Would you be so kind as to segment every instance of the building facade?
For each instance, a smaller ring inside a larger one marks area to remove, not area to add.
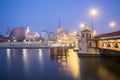
[[[41,37],[43,41],[48,41],[49,39],[49,35],[47,31],[42,31],[41,33]]]
[[[39,33],[37,32],[28,32],[26,35],[26,41],[39,41],[40,37]]]
[[[54,39],[54,33],[53,32],[49,32],[49,39],[50,41],[54,41],[55,37]]]
[[[89,46],[90,48],[91,46],[91,42],[92,36],[91,38],[92,33],[88,26],[87,27],[87,23],[82,29],[81,34],[81,50],[87,51]]]
[[[26,27],[14,28],[13,29],[10,34],[10,38],[11,37],[13,41],[35,41],[40,37],[38,33],[36,32],[31,32],[28,25]]]

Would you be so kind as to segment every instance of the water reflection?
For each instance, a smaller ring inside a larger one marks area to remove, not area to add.
[[[23,57],[22,55],[23,59],[23,65],[24,63],[23,67],[24,66],[23,70],[24,68],[24,74],[28,80],[28,78],[30,74],[29,66],[28,62],[29,64],[28,60],[28,56],[29,54],[27,49],[22,49],[22,53]]]
[[[26,49],[22,49],[23,51],[23,57],[25,61],[27,58],[27,50]]]
[[[41,54],[43,54],[42,49],[38,49],[39,58],[42,62],[43,55]]]
[[[23,59],[25,71],[26,70],[29,68],[28,65],[28,58],[27,53],[28,55],[27,50],[28,49],[22,49]]]
[[[7,57],[8,65],[7,63],[8,67],[7,65],[9,71],[11,67],[11,49],[6,49]]]
[[[7,57],[10,58],[11,54],[10,56],[11,52],[11,49],[6,49],[7,53]]]
[[[0,50],[0,80],[5,80],[2,78],[9,78],[6,80],[18,80],[18,78],[21,80],[58,80],[58,79],[61,80],[120,80],[120,64],[116,63],[111,60],[99,57],[78,57],[77,53],[76,53],[72,51],[74,50],[70,49],[66,58],[65,56],[59,57],[50,56],[49,54],[49,50],[47,49],[7,49],[5,50]]]
[[[63,56],[55,57],[57,56],[51,56],[51,59],[52,61],[55,60],[60,64],[59,70],[61,74],[62,73],[66,74],[66,76],[71,75],[71,78],[75,80],[81,79],[80,78],[80,70],[79,59],[77,53],[73,52],[73,51],[71,48],[68,53],[67,57]]]
[[[80,79],[80,70],[79,59],[77,53],[73,52],[73,50],[69,50],[69,54],[68,58],[67,62],[68,60],[68,67],[70,71],[69,71],[74,78],[76,80]]]
[[[98,67],[99,61],[99,57],[80,57],[80,68],[81,72],[80,70],[81,78],[81,80],[92,80],[90,79],[95,80],[99,80],[97,74]]]
[[[42,49],[38,49],[38,55],[40,63],[40,66],[43,72],[43,50]]]
[[[105,61],[101,60],[100,65],[98,67],[98,75],[100,79],[101,80],[120,80],[120,64],[118,64],[112,61],[109,61],[109,64],[108,61],[109,60],[103,60]]]

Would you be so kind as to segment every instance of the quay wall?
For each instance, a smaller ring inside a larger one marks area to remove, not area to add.
[[[5,42],[7,43],[0,43],[0,49],[5,48],[16,48],[14,49],[19,48],[17,49],[22,48],[34,48],[32,49],[36,48],[34,49],[41,48],[63,48],[63,46],[55,46],[48,44],[50,43],[44,42],[9,42],[11,43]],[[66,46],[68,47],[64,47],[67,48],[72,48],[70,46]]]
[[[48,48],[48,44],[47,43],[33,42],[11,42],[9,43],[0,43],[0,48]]]

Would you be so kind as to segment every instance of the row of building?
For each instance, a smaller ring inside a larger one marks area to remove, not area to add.
[[[24,27],[18,27],[20,28],[16,27],[14,28],[8,32],[7,36],[2,36],[1,34],[0,38],[0,42],[4,42],[3,41],[5,42],[9,40],[10,41],[16,41],[14,42],[19,41],[51,41],[55,40],[54,35],[54,33],[52,32],[42,31],[40,35],[38,32],[36,32],[30,31],[30,27],[28,25]]]
[[[45,30],[40,33],[32,31],[30,29],[29,25],[28,25],[24,27],[16,27],[11,30],[8,29],[7,32],[7,36],[2,36],[1,34],[0,38],[0,42],[4,42],[3,41],[7,42],[8,40],[11,41],[63,41],[61,42],[70,41],[74,41],[75,40],[75,36],[76,34],[72,32],[71,32],[68,30],[67,29],[63,30],[61,26],[61,23],[59,23],[58,28],[56,32],[57,33],[51,32],[45,31]]]

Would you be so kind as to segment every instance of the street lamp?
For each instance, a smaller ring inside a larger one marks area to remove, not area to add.
[[[116,23],[114,22],[110,22],[110,24],[109,24],[112,29],[114,29],[116,25]]]
[[[86,25],[82,23],[80,25],[81,29],[82,28]]]
[[[98,15],[97,14],[97,9],[94,9],[94,8],[90,10],[91,17],[92,21],[92,37],[93,37],[94,25],[94,21],[93,20],[94,16]]]
[[[93,36],[96,36],[97,32],[95,31],[93,31]]]

